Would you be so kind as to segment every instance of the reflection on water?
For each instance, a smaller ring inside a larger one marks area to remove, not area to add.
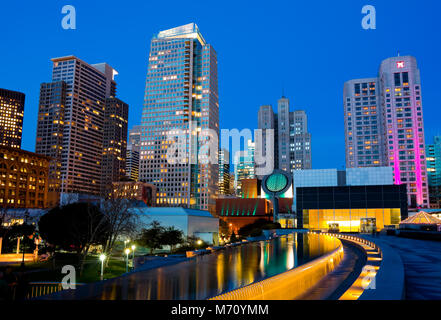
[[[295,233],[272,240],[252,243],[230,248],[173,265],[131,274],[131,275],[102,283],[101,295],[94,298],[103,299],[206,299],[227,291],[241,287],[299,266],[335,248],[335,244],[316,234],[309,234]]]
[[[280,273],[286,271],[311,260],[333,249],[329,244],[317,235],[300,233],[281,237],[273,240],[247,244],[237,247],[231,248],[174,265],[137,273],[106,283],[103,288],[103,292],[99,299],[206,299],[224,292],[232,290]]]

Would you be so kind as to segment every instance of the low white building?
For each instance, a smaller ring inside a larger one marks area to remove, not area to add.
[[[214,217],[207,211],[177,207],[138,207],[134,208],[141,217],[142,222],[148,224],[154,221],[158,221],[162,227],[173,227],[182,231],[183,231],[185,237],[190,236],[194,236],[210,244],[218,245],[219,219]]]

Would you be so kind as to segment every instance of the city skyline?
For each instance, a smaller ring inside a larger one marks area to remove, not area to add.
[[[132,107],[129,118],[129,128],[140,123],[146,66],[149,40],[156,30],[162,30],[191,22],[197,23],[222,57],[219,67],[220,128],[256,128],[256,120],[241,115],[257,112],[260,105],[268,104],[280,97],[283,91],[293,104],[306,110],[309,115],[309,131],[315,136],[311,154],[314,159],[313,168],[340,167],[344,166],[344,133],[341,107],[342,85],[346,80],[375,75],[371,70],[376,70],[378,61],[395,55],[399,49],[402,55],[414,55],[419,62],[424,90],[426,139],[439,133],[435,119],[439,116],[437,103],[441,100],[440,94],[436,88],[436,76],[440,70],[436,55],[441,44],[426,37],[427,31],[434,28],[438,3],[422,8],[409,2],[405,10],[398,5],[398,1],[375,4],[378,15],[377,30],[363,30],[360,25],[362,1],[340,6],[341,13],[330,5],[313,8],[309,5],[289,5],[287,12],[274,9],[266,11],[268,24],[261,32],[282,43],[281,50],[274,51],[271,66],[262,62],[273,51],[260,47],[258,32],[235,38],[219,32],[204,14],[205,7],[195,15],[190,14],[192,8],[182,10],[179,4],[174,4],[169,16],[148,14],[149,23],[131,19],[131,35],[126,38],[126,30],[117,21],[111,26],[112,42],[122,44],[117,48],[106,46],[99,48],[94,44],[97,31],[89,32],[92,27],[89,20],[99,8],[108,13],[115,10],[115,6],[108,9],[96,4],[85,5],[74,3],[78,11],[77,30],[63,30],[59,24],[60,12],[53,12],[41,25],[51,31],[55,44],[48,44],[33,56],[32,64],[33,72],[25,78],[20,75],[31,66],[21,53],[5,53],[6,61],[21,62],[12,64],[15,72],[8,72],[8,77],[0,77],[0,87],[26,93],[26,102],[24,122],[23,149],[34,151],[35,116],[38,108],[38,84],[47,80],[48,58],[76,54],[86,61],[105,61],[120,71],[118,79],[119,94]],[[236,14],[229,13],[232,21],[224,26],[223,30],[238,30],[253,27],[254,19],[246,18],[243,22],[237,17],[249,7],[245,4],[238,4]],[[390,38],[387,32],[393,24],[403,20],[408,22],[406,37],[419,38],[419,46],[407,42],[402,36]],[[8,24],[10,17],[3,18],[6,30],[15,25],[13,34],[33,43],[28,34],[41,29],[29,30],[13,24]],[[333,75],[322,87],[322,95],[315,95],[313,87],[306,84],[313,83],[323,75]],[[241,83],[241,88],[249,94],[239,95],[235,87],[238,70],[245,75],[246,81]],[[22,16],[48,9],[45,5],[38,6],[30,5]],[[351,37],[351,47],[344,50],[335,50],[338,46],[347,43],[346,37]],[[427,13],[423,20],[418,16],[411,21],[410,14],[422,11]],[[292,16],[289,27],[282,19],[274,19],[280,15]],[[260,8],[252,8],[252,13],[257,18],[265,12]],[[337,37],[332,34],[343,29],[348,33],[344,37]],[[281,41],[291,34],[295,40],[292,44]],[[131,59],[122,53],[127,46],[131,48]],[[299,34],[306,25],[310,28],[310,32]],[[367,43],[374,43],[366,50],[360,50]],[[140,4],[139,13],[149,11]],[[124,16],[130,13],[123,8],[119,12]],[[347,15],[347,19],[337,19],[339,15]],[[7,71],[9,67],[5,62],[1,67]],[[333,150],[334,158],[326,157]],[[8,4],[12,11],[16,4]],[[320,39],[320,46],[312,39]],[[108,34],[102,34],[103,38],[108,40]],[[228,116],[233,112],[237,113],[236,117]],[[310,21],[306,21],[302,14],[309,17]],[[329,124],[324,123],[324,119],[329,119]],[[325,23],[330,28],[322,28]],[[69,41],[56,41],[63,38]]]

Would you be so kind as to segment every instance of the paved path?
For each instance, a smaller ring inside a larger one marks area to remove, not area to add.
[[[435,241],[420,240],[382,235],[377,237],[365,236],[367,238],[375,242],[377,240],[383,241],[398,252],[404,264],[405,282],[405,298],[411,300],[441,300],[441,242]]]
[[[357,278],[366,261],[366,257],[359,249],[349,242],[343,240],[344,250],[344,258],[338,266],[321,280],[311,289],[298,300],[338,300],[341,295],[348,289]]]

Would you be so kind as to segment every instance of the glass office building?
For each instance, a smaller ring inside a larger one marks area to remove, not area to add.
[[[139,180],[157,185],[157,205],[172,206],[187,206],[192,208],[205,210],[214,209],[218,186],[218,163],[204,163],[205,156],[201,150],[209,138],[203,133],[210,129],[219,136],[219,113],[217,67],[217,55],[212,46],[205,41],[196,24],[191,23],[186,25],[159,32],[151,41],[149,60],[141,125],[140,165]],[[187,155],[178,161],[168,161],[167,150],[179,139],[184,140],[179,149]],[[173,135],[173,139],[168,135]]]
[[[426,144],[426,155],[427,167],[429,190],[430,208],[441,208],[441,136],[434,136],[432,144]]]

